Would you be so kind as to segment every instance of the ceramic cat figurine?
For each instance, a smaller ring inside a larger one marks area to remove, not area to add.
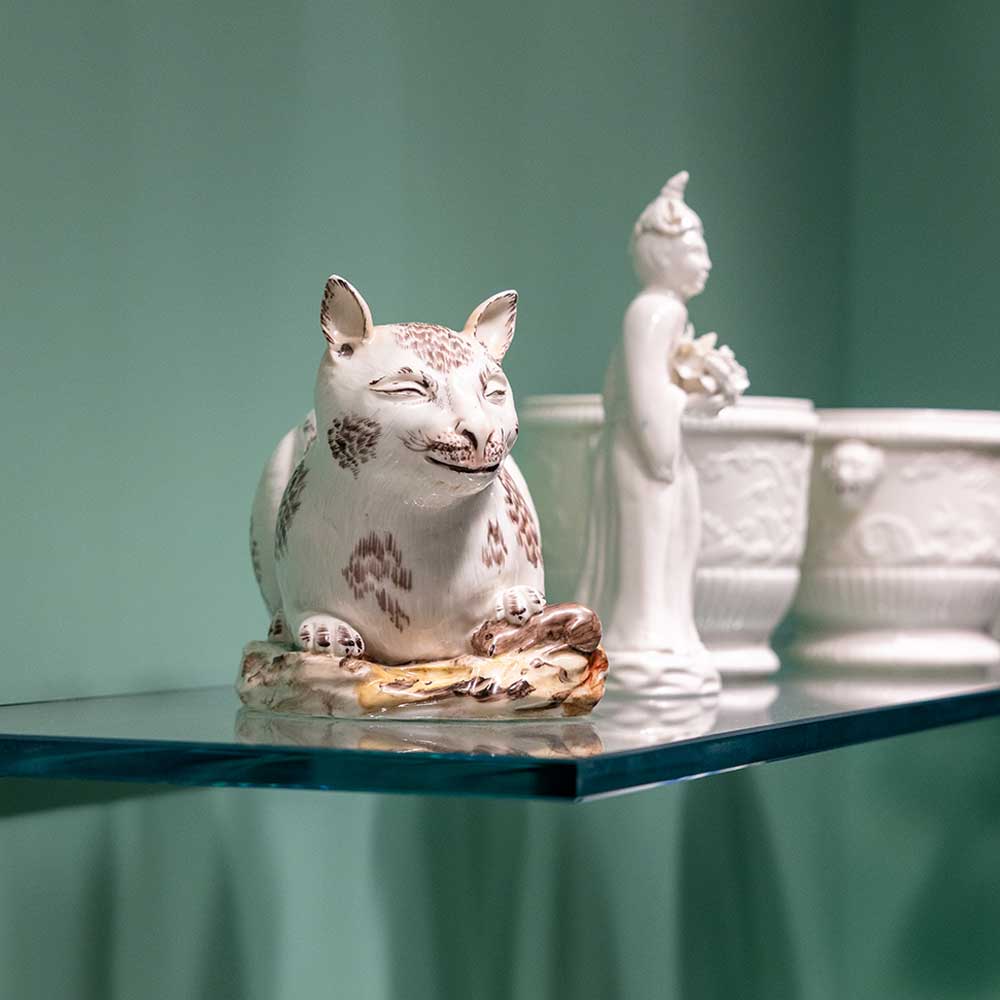
[[[522,476],[509,453],[519,431],[514,400],[501,364],[514,336],[517,292],[501,291],[475,307],[461,331],[424,323],[373,324],[370,309],[361,294],[341,276],[329,277],[321,305],[321,326],[327,342],[315,385],[315,411],[282,438],[263,471],[252,508],[251,547],[257,579],[272,619],[270,638],[310,652],[367,658],[388,665],[452,658],[472,652],[472,636],[489,620],[521,627],[545,608],[543,570],[536,515]]]

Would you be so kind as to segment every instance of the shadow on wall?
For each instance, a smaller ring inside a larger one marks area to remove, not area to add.
[[[885,795],[881,807],[887,815],[877,845],[856,845],[855,850],[871,855],[880,849],[900,857],[901,872],[897,883],[907,890],[895,901],[899,911],[887,908],[879,915],[887,924],[886,987],[896,995],[933,1000],[943,997],[1000,997],[1000,949],[997,945],[997,928],[1000,923],[1000,783],[996,779],[1000,723],[992,720],[972,726],[962,726],[916,743],[887,745],[879,767],[865,772],[867,790]],[[859,891],[859,905],[869,908],[880,904]],[[948,740],[948,753],[941,753],[941,739]],[[874,823],[864,830],[878,837]],[[872,816],[877,806],[864,811]]]
[[[420,961],[399,962],[393,972],[393,997],[457,999],[473,995],[491,1000],[568,1000],[681,996],[687,999],[801,997],[778,857],[752,772],[743,772],[577,807],[531,803],[451,800],[384,801],[378,815],[378,855],[386,861],[382,898],[390,954],[420,956]]]
[[[9,816],[20,816],[37,812],[54,812],[59,810],[94,805],[107,805],[119,801],[166,795],[174,790],[161,785],[42,779],[2,778],[0,782],[0,820]]]
[[[386,863],[385,877],[380,884],[390,955],[420,955],[419,962],[400,961],[393,968],[389,995],[410,1000],[450,1000],[474,996],[479,1000],[557,1000],[562,997],[629,997],[620,979],[621,962],[609,906],[615,887],[606,883],[608,871],[594,851],[586,811],[563,805],[511,801],[443,799],[384,800],[377,815],[378,854]]]
[[[685,1000],[888,997],[949,1000],[1000,995],[1000,964],[993,931],[1000,918],[1000,790],[995,779],[1000,721],[993,720],[576,806],[542,803],[237,790],[185,791],[120,802],[132,789],[61,783],[0,782],[0,967],[5,971],[0,993],[20,998],[277,1000],[315,994],[390,1000],[606,1000],[681,997]]]
[[[687,784],[682,820],[680,889],[681,995],[702,1000],[730,1000],[734,997],[802,997],[780,863],[753,771],[743,771]]]
[[[0,873],[0,966],[4,971],[2,995],[24,997],[71,996],[80,1000],[110,1000],[121,997],[245,1000],[251,996],[274,997],[276,957],[271,949],[261,949],[251,921],[270,918],[267,902],[275,898],[269,854],[252,815],[257,805],[246,795],[225,815],[215,808],[211,794],[97,783],[0,781],[0,832],[5,860]],[[64,809],[71,807],[73,823],[66,823]]]

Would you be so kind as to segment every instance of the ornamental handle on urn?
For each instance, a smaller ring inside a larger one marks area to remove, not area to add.
[[[868,499],[884,474],[885,460],[882,450],[859,439],[847,439],[836,444],[822,460],[822,469],[840,502],[846,509],[856,510]]]

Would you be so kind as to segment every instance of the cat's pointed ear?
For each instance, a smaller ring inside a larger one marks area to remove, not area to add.
[[[465,332],[476,337],[486,348],[489,354],[498,362],[502,360],[509,347],[513,337],[515,328],[518,296],[515,290],[507,290],[493,295],[476,307],[470,315],[465,325]]]
[[[326,283],[320,314],[321,326],[325,337],[335,352],[348,354],[371,334],[372,320],[370,309],[364,298],[348,281],[338,275],[331,275]]]

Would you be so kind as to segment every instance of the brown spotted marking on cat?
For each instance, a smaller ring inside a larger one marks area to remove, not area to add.
[[[403,631],[409,625],[411,620],[395,598],[388,594],[385,588],[379,588],[374,594],[377,603],[381,611],[387,615],[392,623],[399,631]]]
[[[465,336],[442,326],[423,323],[403,323],[394,325],[395,339],[400,346],[412,350],[421,360],[442,372],[448,372],[473,362],[476,356],[473,347]]]
[[[254,535],[254,527],[253,520],[251,517],[250,528],[250,551],[254,576],[259,587],[261,585],[262,577],[262,568],[258,543]]]
[[[376,447],[381,433],[381,428],[377,421],[371,418],[357,415],[346,415],[333,421],[327,433],[328,444],[332,457],[341,468],[349,470],[356,479],[361,465],[367,463],[375,456]]]
[[[511,522],[515,529],[518,543],[531,565],[537,567],[541,561],[541,552],[539,532],[535,520],[516,483],[507,470],[502,468],[499,477],[505,496],[507,512]]]
[[[315,418],[313,413],[309,413],[301,426],[301,430],[304,437],[304,449],[308,449],[313,443],[317,436],[317,428]]]
[[[307,475],[307,469],[304,461],[300,461],[293,472],[284,491],[278,511],[275,534],[275,558],[282,558],[287,551],[288,535],[294,516],[300,508]]]
[[[510,450],[510,445],[506,443],[510,435],[504,436],[493,433],[484,446],[484,460],[487,465],[495,465],[499,464]]]
[[[387,615],[397,629],[401,631],[410,623],[410,618],[395,598],[387,593],[385,581],[401,591],[412,591],[412,573],[403,563],[402,554],[391,533],[379,534],[373,531],[359,540],[342,572],[343,577],[351,587],[354,597],[359,600],[373,594],[381,611]]]
[[[498,522],[492,519],[487,522],[487,540],[481,552],[482,561],[487,568],[500,567],[505,563],[507,556],[507,545]]]

